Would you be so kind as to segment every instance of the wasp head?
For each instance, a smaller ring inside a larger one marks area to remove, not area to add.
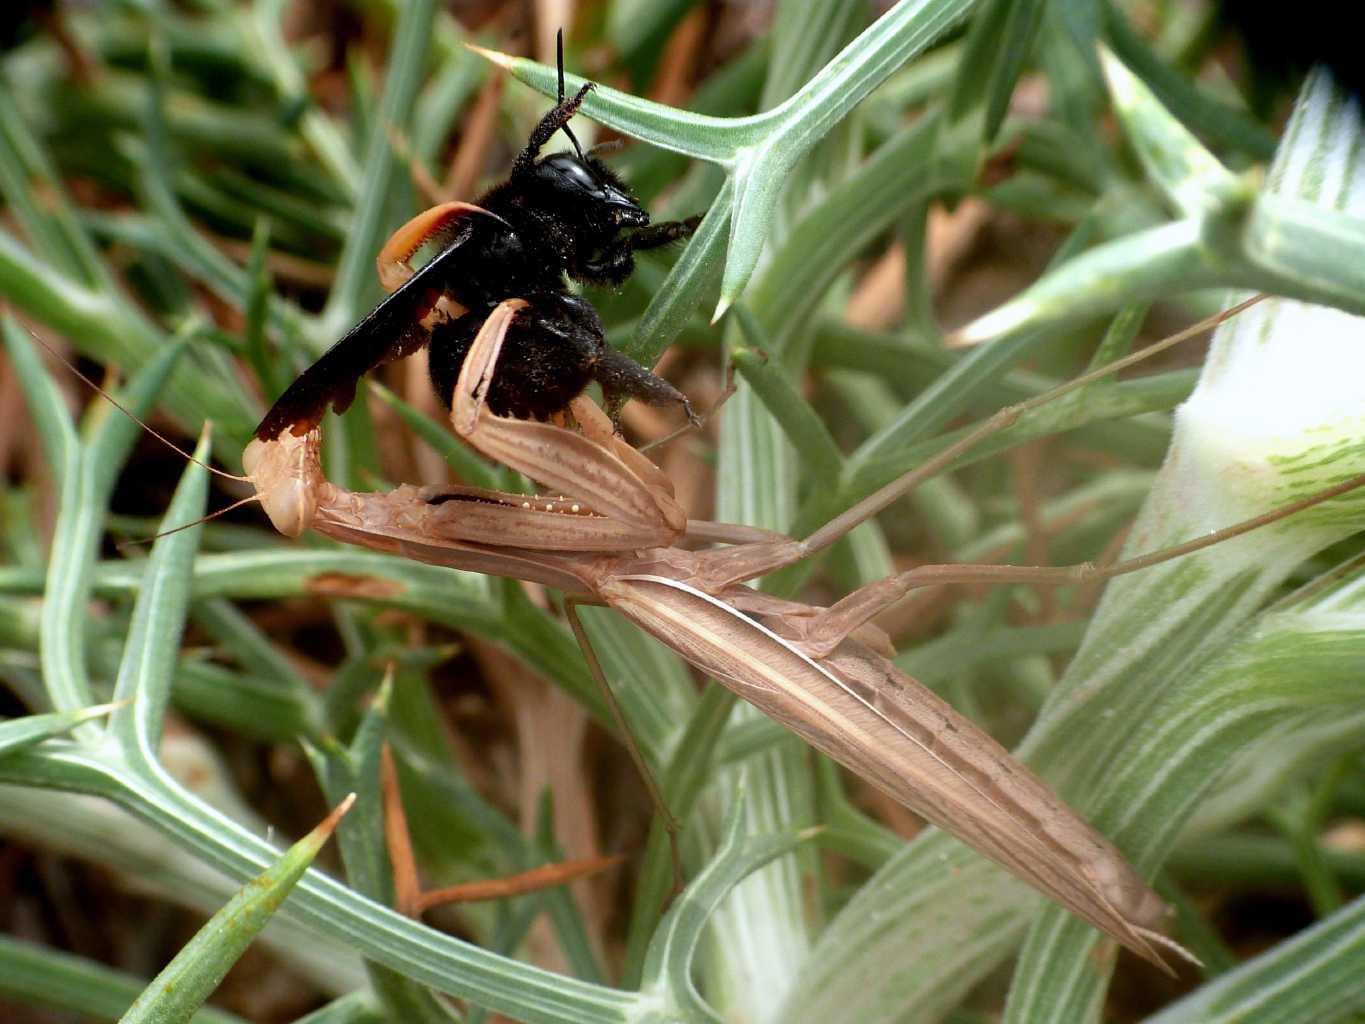
[[[610,231],[649,225],[649,215],[633,198],[624,184],[605,164],[590,155],[581,158],[573,153],[561,152],[545,157],[536,164],[536,177],[567,207],[576,211],[593,224]]]

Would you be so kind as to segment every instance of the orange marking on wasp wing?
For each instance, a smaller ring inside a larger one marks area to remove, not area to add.
[[[426,242],[469,213],[486,213],[482,208],[463,202],[447,202],[428,209],[414,216],[391,236],[377,256],[376,261],[379,278],[386,291],[392,293],[411,277],[414,272],[408,261]]]

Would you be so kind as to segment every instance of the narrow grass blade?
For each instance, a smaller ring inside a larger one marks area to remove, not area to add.
[[[968,122],[979,140],[987,141],[994,139],[1003,121],[1019,75],[1030,55],[1047,4],[1034,2],[1016,3],[1011,0],[993,0],[981,5],[970,26],[948,104],[949,116],[953,124],[951,134],[957,136],[962,122]]]
[[[92,418],[88,444],[79,443],[62,401],[27,335],[13,320],[3,321],[6,342],[59,479],[59,509],[52,556],[48,566],[43,612],[41,653],[46,687],[57,710],[75,711],[92,703],[86,659],[87,604],[92,585],[91,569],[101,539],[108,502],[118,473],[138,435],[139,426],[122,413],[106,407]],[[134,415],[143,415],[164,386],[181,352],[178,346],[164,351],[135,376],[120,401]]]
[[[0,935],[0,994],[29,1006],[38,1006],[112,1021],[127,1010],[146,986],[146,981],[88,959]],[[189,1018],[190,1024],[246,1024],[240,1017],[211,1007],[200,1009]]]
[[[1249,198],[1250,188],[1230,172],[1169,112],[1160,104],[1147,86],[1107,49],[1101,48],[1100,57],[1117,113],[1128,138],[1136,150],[1150,179],[1162,190],[1179,213],[1189,218],[1224,209],[1229,203]]]
[[[359,802],[356,811],[341,823],[338,838],[349,884],[363,895],[389,907],[396,903],[393,870],[385,843],[386,829],[380,766],[388,725],[388,707],[393,689],[393,674],[388,674],[370,703],[348,747],[343,748],[332,739],[311,757],[325,795],[329,801],[345,800],[347,791]],[[449,1008],[428,989],[381,965],[366,963],[375,994],[391,1018],[414,1024],[447,1024],[455,1019]]]
[[[1296,1024],[1301,1021],[1330,1022],[1357,1019],[1365,1006],[1365,986],[1360,985],[1362,960],[1365,956],[1365,897],[1361,897],[1289,941],[1276,946],[1148,1019],[1148,1024],[1234,1024],[1255,1019],[1259,1024]]]
[[[744,789],[740,790],[730,802],[720,842],[712,858],[674,903],[655,933],[642,972],[641,991],[700,1016],[710,1017],[709,1009],[698,1003],[692,981],[693,960],[705,926],[738,884],[768,863],[793,850],[812,837],[814,832],[754,834],[746,827]]]
[[[208,457],[208,438],[206,433],[195,452],[197,462],[189,462],[163,521],[163,530],[176,530],[158,539],[145,566],[115,688],[115,699],[126,702],[114,712],[109,729],[131,761],[151,767],[155,762],[178,656],[178,641],[184,627],[189,604],[192,572],[201,527],[193,525],[205,506],[208,473],[202,464]]]
[[[1112,0],[1097,0],[1106,41],[1120,60],[1143,80],[1165,106],[1185,125],[1203,138],[1234,147],[1258,160],[1268,160],[1276,152],[1273,133],[1243,110],[1214,98],[1187,79],[1185,75],[1162,60],[1133,28],[1126,13]],[[1088,4],[1066,5],[1079,11],[1089,8]]]
[[[391,1019],[371,993],[363,991],[357,991],[344,996],[296,1020],[292,1024],[387,1024]]]
[[[736,319],[750,347],[731,347],[730,356],[736,368],[766,407],[769,414],[783,428],[788,440],[815,480],[837,479],[842,470],[843,458],[834,440],[812,407],[798,392],[783,370],[770,362],[771,342],[754,316],[744,306],[736,306]]]
[[[1213,259],[1203,219],[1185,219],[1156,227],[1097,246],[1046,275],[1014,299],[963,327],[950,338],[950,344],[973,345],[997,339],[1009,333],[1056,323],[1102,312],[1123,304],[1151,300],[1178,290],[1236,284],[1250,275],[1230,274],[1222,261]]]
[[[381,384],[371,382],[370,390],[396,412],[406,427],[439,453],[466,484],[470,486],[497,490],[509,489],[509,475],[479,456],[456,438],[447,424],[442,424],[430,418]]]
[[[266,70],[283,100],[303,100],[308,94],[306,76],[282,34],[286,0],[253,0],[241,13],[241,28],[249,50]],[[301,114],[301,132],[312,148],[321,166],[354,198],[361,190],[361,171],[335,120],[310,104]]]
[[[702,294],[708,294],[719,277],[727,236],[734,185],[732,179],[727,179],[686,248],[670,270],[663,283],[651,298],[628,344],[622,350],[643,365],[652,367],[681,331],[700,303]]]
[[[599,83],[588,96],[581,109],[582,114],[635,138],[690,157],[728,166],[732,164],[740,148],[758,141],[763,135],[764,115],[736,118],[724,118],[684,111],[628,94]],[[470,45],[472,50],[548,97],[556,97],[559,79],[557,69],[530,60]],[[567,71],[564,76],[566,94],[571,95],[582,87],[588,80]]]
[[[115,704],[102,704],[72,712],[60,712],[32,715],[0,722],[0,756],[31,746],[48,738],[64,734],[83,722],[107,715],[114,708]]]
[[[113,288],[110,272],[100,258],[91,239],[73,213],[63,181],[44,149],[37,142],[14,101],[14,84],[5,76],[0,76],[0,187],[7,204],[43,258],[67,276],[92,289],[107,292]]]
[[[251,882],[206,924],[153,981],[121,1019],[121,1024],[169,1024],[190,1019],[272,916],[322,848],[354,800],[352,796],[338,805],[331,815],[285,853],[269,870]]]
[[[399,9],[388,62],[388,70],[377,120],[366,143],[364,174],[357,201],[355,217],[339,262],[335,281],[317,326],[322,342],[329,344],[349,327],[363,307],[366,296],[377,294],[373,260],[384,232],[384,219],[398,169],[391,138],[392,131],[407,129],[424,71],[432,38],[436,4],[433,0],[414,0]]]

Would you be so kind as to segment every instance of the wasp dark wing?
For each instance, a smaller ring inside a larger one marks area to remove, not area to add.
[[[444,248],[371,311],[289,386],[258,425],[254,436],[263,441],[275,440],[287,427],[297,436],[317,426],[329,405],[340,414],[352,404],[358,379],[382,364],[410,354],[429,342],[429,331],[419,323],[446,292],[450,280],[459,272],[461,260],[477,257],[482,250],[475,236],[486,236],[489,231],[506,230],[506,223],[499,217],[470,207],[469,212],[450,228]]]

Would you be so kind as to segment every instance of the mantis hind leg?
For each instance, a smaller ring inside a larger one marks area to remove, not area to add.
[[[568,596],[564,604],[566,616],[591,673],[610,711],[629,754],[646,788],[663,825],[669,842],[673,871],[673,888],[670,898],[682,890],[684,878],[679,837],[680,823],[667,806],[660,786],[644,754],[635,739],[628,722],[597,657],[578,614],[578,606],[592,603]]]

